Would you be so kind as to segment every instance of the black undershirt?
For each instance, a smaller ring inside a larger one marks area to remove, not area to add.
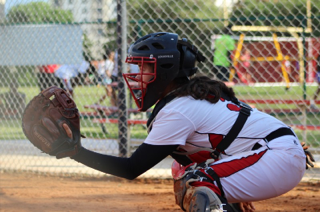
[[[142,143],[138,148],[132,155],[130,158],[124,158],[107,155],[105,155],[88,150],[89,149],[82,148],[77,155],[73,157],[73,159],[87,166],[102,172],[131,180],[134,179],[145,172],[150,169],[169,155],[175,150],[176,150],[179,145],[152,145]]]

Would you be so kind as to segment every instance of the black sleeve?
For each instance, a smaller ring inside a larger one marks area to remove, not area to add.
[[[86,149],[82,148],[77,155],[73,157],[73,159],[87,166],[102,172],[116,176],[132,180],[147,171],[173,152],[179,145],[152,145],[142,143],[138,148],[132,155],[130,158],[124,158],[113,156],[100,154]]]

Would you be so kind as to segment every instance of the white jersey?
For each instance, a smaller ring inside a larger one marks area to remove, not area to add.
[[[187,151],[193,151],[200,147],[215,148],[224,136],[228,133],[238,117],[239,112],[239,107],[231,102],[226,100],[219,100],[217,103],[213,104],[205,100],[196,100],[189,96],[174,99],[158,112],[152,127],[152,130],[145,141],[146,144],[161,145],[169,145],[178,144],[183,149]],[[262,146],[266,144],[263,139],[270,133],[282,127],[288,127],[284,123],[269,115],[253,109],[243,128],[237,137],[225,151],[226,155],[232,155],[236,153],[251,150],[255,144],[259,142]]]
[[[267,143],[262,139],[279,128],[287,127],[284,123],[269,115],[254,109],[237,137],[225,151],[225,154],[220,154],[220,159],[214,162],[209,163],[210,166],[219,177],[226,197],[229,202],[249,202],[267,199],[286,193],[297,185],[303,176],[305,169],[305,155],[297,137],[293,135],[284,135],[276,138]],[[179,148],[191,154],[187,156],[195,162],[206,160],[211,156],[204,151],[196,152],[202,147],[214,149],[222,139],[229,131],[237,119],[240,108],[232,102],[220,99],[217,103],[213,104],[205,100],[196,100],[189,96],[174,99],[162,108],[156,117],[153,123],[151,131],[144,143],[155,145],[180,145]],[[253,146],[258,142],[262,147],[253,150]],[[201,179],[200,181],[197,186],[201,186]]]

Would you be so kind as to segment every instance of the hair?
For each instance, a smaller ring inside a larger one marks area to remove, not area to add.
[[[103,56],[103,60],[105,60],[109,58],[111,53],[114,52],[110,49],[106,49],[104,54],[101,56]]]
[[[229,97],[230,99],[235,98],[235,94],[232,88],[227,87],[224,82],[217,80],[210,79],[209,77],[203,76],[197,76],[188,81],[179,81],[179,79],[175,80],[176,85],[178,88],[172,93],[178,97],[187,96],[192,96],[194,99],[205,100],[209,101],[211,103],[216,103],[221,98],[222,94],[222,93]]]

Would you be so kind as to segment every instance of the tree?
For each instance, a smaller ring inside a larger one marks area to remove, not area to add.
[[[239,0],[233,7],[231,19],[235,25],[241,25],[268,26],[296,27],[307,27],[306,24],[307,5],[306,0],[292,0],[288,1],[266,0]],[[313,35],[320,36],[319,26],[320,26],[319,18],[320,16],[320,1],[311,1],[311,13],[313,17],[312,20]]]
[[[51,23],[55,24],[72,23],[73,21],[73,16],[71,12],[60,9],[56,9],[50,6],[50,4],[43,2],[33,2],[31,3],[18,5],[11,8],[6,18],[6,24],[46,24]],[[8,78],[12,77],[13,78],[19,78],[20,83],[26,85],[33,84],[35,86],[36,82],[34,74],[35,67],[31,66],[21,66],[17,67],[18,73],[13,73],[8,69],[4,69]]]
[[[223,22],[219,20],[223,17],[223,10],[215,5],[215,1],[209,0],[186,0],[182,1],[170,0],[151,0],[147,1],[143,0],[128,0],[127,3],[128,24],[129,43],[149,33],[163,31],[177,33],[181,38],[185,37],[192,43],[200,48],[202,53],[205,55],[211,55],[211,35],[220,31],[223,26]],[[210,67],[210,62],[209,57],[205,64],[200,64],[200,66],[205,66]],[[212,68],[208,68],[205,70],[209,70]]]
[[[72,11],[61,10],[63,9],[56,9],[52,7],[48,3],[44,2],[31,2],[33,3],[23,4],[12,7],[7,16],[7,22],[10,23],[24,23],[22,24],[29,23],[69,23],[73,22],[73,16],[71,12]]]
[[[139,36],[156,31],[175,31],[179,34],[187,34],[188,36],[193,33],[188,30],[192,29],[195,30],[200,29],[204,31],[206,27],[202,25],[199,20],[204,19],[209,19],[222,17],[222,13],[212,0],[187,0],[183,1],[167,0],[152,0],[148,1],[140,0],[129,0],[127,5],[128,13],[128,18],[133,24],[133,30],[138,30]],[[207,21],[206,26],[211,25],[211,30],[215,27],[215,23]],[[137,24],[143,28],[138,29]]]

